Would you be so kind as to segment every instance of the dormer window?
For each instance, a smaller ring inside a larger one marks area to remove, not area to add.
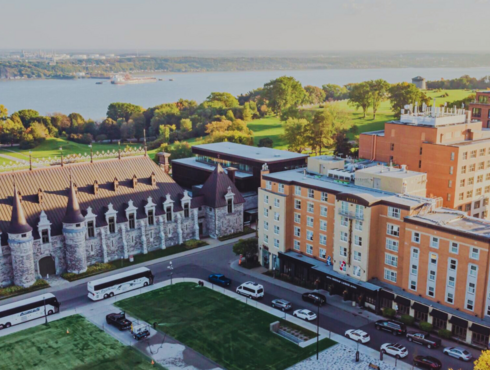
[[[50,241],[49,233],[48,229],[43,229],[41,232],[42,245],[43,244],[48,244]]]
[[[153,209],[149,209],[148,212],[148,225],[154,225],[154,211]]]
[[[228,187],[227,195],[226,193],[225,196],[227,207],[228,214],[229,213],[233,213],[234,209],[234,198],[235,194],[232,191],[231,187]]]
[[[190,208],[189,203],[185,203],[184,206],[184,216],[185,218],[189,218],[190,214]]]
[[[128,219],[129,229],[135,229],[135,214],[133,213],[131,213],[128,215]]]
[[[233,199],[228,199],[227,202],[227,209],[228,213],[233,213]]]
[[[108,217],[108,219],[109,233],[114,234],[116,231],[116,226],[115,217],[111,216],[113,217]]]
[[[165,209],[166,214],[166,218],[167,222],[172,222],[173,218],[172,211],[172,206],[167,206]]]

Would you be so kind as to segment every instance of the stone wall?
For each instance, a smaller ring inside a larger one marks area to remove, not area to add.
[[[228,213],[228,210],[226,206],[225,207],[217,208],[215,211],[215,216],[218,221],[216,225],[217,228],[216,233],[217,237],[225,236],[231,234],[243,231],[243,204],[237,204],[239,205],[234,205],[234,209],[232,213]]]

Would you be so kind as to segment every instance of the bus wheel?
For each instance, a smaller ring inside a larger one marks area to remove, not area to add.
[[[4,329],[4,325],[2,324],[0,324],[0,330]]]
[[[112,292],[108,295],[111,297],[115,296],[114,295],[114,293]]]
[[[52,315],[54,313],[53,310],[49,310],[48,313],[48,315]]]
[[[144,285],[145,287],[148,286],[148,282],[145,282]]]
[[[104,294],[104,299],[110,298],[109,297],[109,295],[108,294]]]
[[[7,328],[11,327],[11,323],[7,322],[4,327]]]

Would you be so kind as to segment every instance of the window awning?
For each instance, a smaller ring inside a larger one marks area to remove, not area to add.
[[[455,316],[452,316],[450,320],[449,319],[449,323],[454,324],[458,326],[463,328],[467,328],[468,326],[468,321],[461,319]]]
[[[381,289],[380,292],[380,296],[383,298],[392,300],[396,297],[395,296],[394,294],[383,289]]]
[[[443,320],[447,320],[448,318],[448,314],[443,312],[436,309],[432,309],[432,312],[431,310],[430,315],[436,318]]]
[[[471,331],[474,332],[485,335],[490,335],[490,328],[489,328],[476,324],[473,323],[470,328]]]
[[[413,309],[424,313],[428,313],[429,311],[429,307],[421,304],[417,302],[414,302],[412,305],[412,307]]]
[[[397,303],[398,303],[405,306],[410,306],[410,300],[405,298],[398,295],[397,295],[394,301]]]

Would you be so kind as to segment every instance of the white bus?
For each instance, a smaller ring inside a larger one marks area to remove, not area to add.
[[[0,306],[0,329],[8,328],[13,325],[44,317],[47,315],[51,315],[59,312],[60,308],[60,304],[52,293],[46,293],[46,294],[8,304],[6,305]]]
[[[142,267],[130,271],[91,281],[87,283],[88,295],[90,299],[95,301],[112,297],[115,295],[124,293],[128,291],[136,289],[153,284],[153,275],[150,269]]]

